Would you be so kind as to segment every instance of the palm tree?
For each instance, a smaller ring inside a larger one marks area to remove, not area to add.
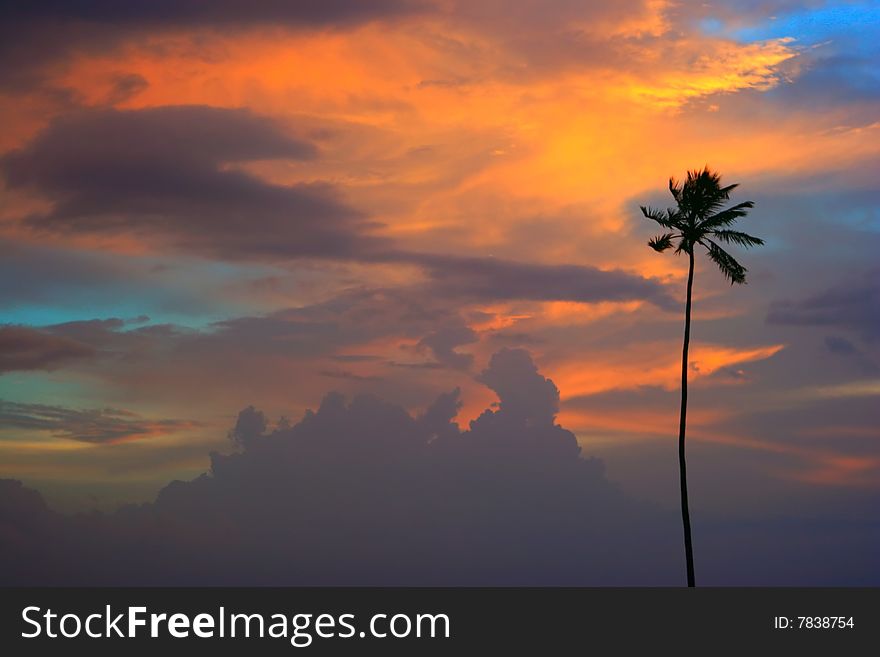
[[[663,210],[642,206],[641,211],[645,217],[654,221],[668,231],[650,239],[647,244],[659,253],[675,246],[675,255],[687,253],[689,263],[686,296],[685,319],[681,373],[681,398],[678,447],[679,453],[681,503],[688,586],[694,587],[695,583],[691,529],[688,501],[685,450],[686,416],[687,410],[688,358],[695,256],[694,249],[698,244],[705,248],[709,257],[718,267],[731,284],[745,284],[747,270],[732,256],[720,246],[718,242],[731,243],[746,248],[762,245],[763,240],[729,228],[740,218],[746,216],[755,203],[747,201],[722,209],[737,184],[722,186],[720,174],[707,168],[689,171],[683,184],[670,177],[669,188],[677,207]]]

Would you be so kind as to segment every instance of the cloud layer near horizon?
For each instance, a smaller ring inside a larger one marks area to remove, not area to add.
[[[633,500],[606,480],[600,461],[582,457],[574,435],[555,423],[560,391],[537,371],[526,351],[505,349],[496,353],[479,378],[499,395],[497,410],[486,410],[463,431],[453,422],[461,406],[458,389],[439,397],[416,418],[399,407],[365,395],[349,401],[333,392],[296,424],[268,431],[265,417],[251,407],[241,412],[232,436],[243,451],[212,455],[211,471],[190,482],[171,482],[151,504],[124,508],[111,515],[62,516],[48,509],[39,495],[10,480],[1,481],[2,558],[17,567],[4,570],[3,584],[102,584],[473,585],[676,584],[678,536],[674,515]],[[763,543],[775,541],[794,551],[792,538],[761,525],[749,529],[719,552],[708,550],[701,564],[705,583],[874,582],[867,561],[871,543],[858,540],[858,526],[844,526],[830,546],[801,548],[786,556],[778,544],[770,550]],[[704,544],[717,539],[715,528],[697,532]],[[816,560],[832,554],[838,566],[819,568]],[[734,579],[749,568],[749,579]]]

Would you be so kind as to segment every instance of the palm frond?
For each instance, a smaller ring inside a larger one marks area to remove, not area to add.
[[[709,256],[718,267],[731,284],[745,284],[747,269],[737,262],[736,259],[710,239],[707,244],[703,241],[703,245],[707,247]]]
[[[673,233],[666,233],[650,238],[647,245],[658,252],[662,252],[672,247]]]
[[[729,199],[730,193],[739,186],[739,183],[734,183],[719,189],[719,193],[723,195],[725,199]]]
[[[729,200],[729,188],[719,188],[717,184],[705,184],[699,191],[697,197],[697,214],[702,218],[710,216],[721,209]]]
[[[738,219],[747,215],[750,208],[754,207],[754,201],[745,201],[707,217],[700,224],[701,228],[708,230],[712,230],[733,224]]]
[[[733,243],[745,248],[763,245],[765,240],[747,234],[743,232],[725,229],[711,231],[711,234],[716,238],[726,243]]]
[[[683,214],[696,220],[701,221],[723,207],[728,200],[731,192],[739,186],[736,184],[721,186],[721,175],[705,166],[702,170],[698,169],[688,171],[685,182],[681,185],[681,191],[678,196],[674,195]]]
[[[654,221],[663,227],[673,229],[678,227],[678,213],[672,209],[662,210],[648,206],[640,206],[640,209],[645,217]]]
[[[668,183],[669,190],[676,202],[680,202],[682,187],[681,183],[677,181],[674,177],[670,177]]]
[[[688,253],[693,255],[696,244],[702,244],[707,250],[709,256],[731,284],[745,284],[747,270],[733,256],[722,248],[719,243],[735,245],[746,248],[763,245],[764,240],[731,228],[736,220],[747,215],[749,210],[754,207],[754,202],[747,201],[725,208],[738,184],[722,185],[719,173],[706,166],[701,169],[688,170],[684,179],[669,178],[668,187],[676,203],[676,207],[663,210],[641,205],[642,214],[669,231],[652,237],[647,244],[656,251],[661,252],[674,248],[674,254]]]

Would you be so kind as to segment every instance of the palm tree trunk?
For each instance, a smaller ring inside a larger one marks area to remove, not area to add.
[[[679,431],[679,454],[681,505],[686,559],[688,587],[695,587],[695,582],[691,530],[688,500],[686,467],[685,448],[686,418],[687,410],[688,354],[690,335],[693,278],[694,274],[694,256],[692,248],[689,254],[689,266],[686,301],[684,338],[682,356],[681,391],[680,424]]]

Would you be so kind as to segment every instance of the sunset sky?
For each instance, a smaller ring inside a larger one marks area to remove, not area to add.
[[[642,218],[638,205],[668,206],[667,178],[707,164],[739,186],[732,201],[756,201],[741,229],[766,239],[766,247],[736,254],[749,270],[749,285],[731,287],[707,258],[698,259],[691,354],[690,467],[695,516],[851,515],[875,528],[880,474],[880,188],[880,7],[875,1],[735,0],[730,2],[543,0],[358,0],[181,2],[32,2],[4,11],[0,37],[0,476],[21,480],[62,512],[148,501],[170,480],[194,478],[209,468],[208,452],[233,450],[227,436],[240,410],[252,404],[275,421],[297,421],[329,391],[371,394],[419,413],[440,394],[461,387],[461,428],[498,400],[478,375],[502,347],[523,347],[562,393],[558,423],[575,433],[585,455],[601,457],[608,478],[629,494],[674,510],[678,502],[675,439],[686,259],[646,248],[655,227]]]

